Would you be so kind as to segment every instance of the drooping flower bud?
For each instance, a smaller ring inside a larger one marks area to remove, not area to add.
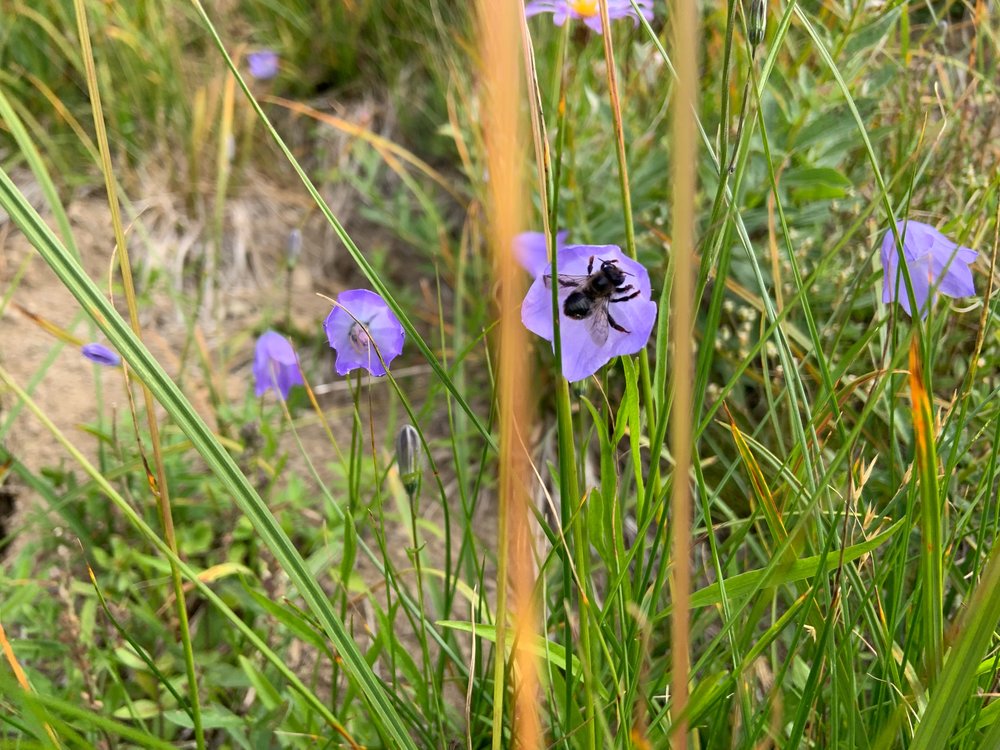
[[[752,47],[756,47],[763,42],[766,28],[766,0],[750,0],[749,12],[747,20],[748,32],[748,40]]]
[[[422,446],[419,433],[412,425],[407,424],[402,427],[397,435],[396,442],[396,458],[398,470],[404,487],[411,498],[415,493],[419,484],[421,473]]]
[[[286,259],[287,267],[290,269],[295,267],[301,254],[302,248],[302,234],[300,228],[293,228],[290,232],[288,238]]]

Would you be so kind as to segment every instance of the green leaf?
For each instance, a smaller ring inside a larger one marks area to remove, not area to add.
[[[566,663],[566,650],[563,646],[539,636],[535,636],[529,646],[532,652],[556,668],[565,671]],[[496,626],[474,623],[467,621],[444,620],[436,622],[438,626],[472,634],[496,644]],[[506,628],[506,650],[509,655],[515,635],[511,628]],[[581,667],[578,658],[573,655],[572,659],[573,673],[578,674]]]
[[[759,588],[766,587],[770,588],[790,582],[814,577],[820,573],[820,563],[824,557],[818,555],[797,560],[788,565],[750,571],[725,578],[726,597],[731,598],[748,595]],[[883,532],[864,542],[848,547],[840,554],[833,552],[826,556],[826,563],[821,573],[829,573],[838,567],[842,556],[844,564],[854,560],[876,549],[901,528],[903,521],[899,520]],[[718,603],[721,599],[719,586],[717,582],[692,594],[690,601],[690,607],[705,607]]]

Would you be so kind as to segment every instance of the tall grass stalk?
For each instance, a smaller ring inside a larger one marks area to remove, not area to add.
[[[521,324],[519,302],[523,294],[523,277],[511,251],[524,214],[521,200],[524,188],[522,124],[520,113],[522,71],[519,64],[520,10],[514,4],[483,1],[478,4],[482,69],[485,140],[489,173],[488,244],[492,248],[496,278],[500,286],[498,397],[500,436],[499,469],[499,531],[497,541],[498,566],[493,705],[492,747],[497,750],[504,745],[504,698],[508,688],[513,692],[509,744],[531,750],[543,748],[538,699],[537,658],[531,648],[535,640],[534,565],[529,494],[530,464],[519,435],[530,434],[527,384],[531,381],[526,332]],[[510,668],[505,660],[508,618],[512,618],[514,634]],[[510,591],[513,607],[508,602],[508,587]]]
[[[74,5],[83,60],[107,195],[116,245],[116,249],[132,331],[141,340],[142,333],[127,244],[117,194],[117,184],[113,168],[101,100],[84,0],[74,0]],[[147,469],[150,489],[156,501],[166,543],[176,557],[178,550],[170,500],[170,494],[161,449],[158,423],[151,390],[142,382],[143,397],[155,469],[155,476]],[[174,593],[176,613],[187,675],[187,689],[197,749],[205,749],[197,674],[188,618],[186,599],[180,572],[176,565],[171,562],[171,577]],[[127,366],[123,370],[126,389],[130,389]],[[136,440],[142,442],[137,430]]]
[[[671,595],[673,610],[671,621],[671,692],[673,724],[671,731],[671,747],[688,748],[688,723],[685,712],[688,703],[690,662],[689,603],[691,583],[690,539],[692,514],[689,476],[692,453],[692,374],[693,285],[695,224],[696,166],[698,149],[695,119],[698,97],[698,27],[696,5],[680,0],[669,7],[673,20],[677,83],[674,93],[673,120],[671,146],[672,164],[671,176],[673,241],[672,314],[671,330],[673,339],[671,431],[674,466],[671,507],[671,556],[672,562]]]

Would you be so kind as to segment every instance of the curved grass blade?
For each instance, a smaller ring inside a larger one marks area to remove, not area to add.
[[[921,529],[920,566],[923,585],[923,605],[924,611],[923,646],[925,667],[931,681],[941,669],[944,628],[943,620],[944,576],[943,572],[942,519],[943,510],[938,491],[938,465],[933,428],[933,416],[928,393],[926,389],[918,339],[914,337],[911,341],[909,357],[909,379],[911,394],[914,438],[916,446],[916,459],[920,480],[919,484]]]

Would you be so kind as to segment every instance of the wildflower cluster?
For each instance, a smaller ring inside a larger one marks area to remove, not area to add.
[[[405,336],[402,325],[381,296],[368,290],[358,289],[342,292],[323,325],[330,346],[336,351],[335,369],[339,375],[346,375],[357,369],[364,369],[374,376],[384,376],[392,360],[402,352]],[[290,342],[278,333],[269,330],[259,337],[256,344],[253,371],[256,395],[261,396],[273,388],[284,401],[293,385],[304,385],[300,363]]]

